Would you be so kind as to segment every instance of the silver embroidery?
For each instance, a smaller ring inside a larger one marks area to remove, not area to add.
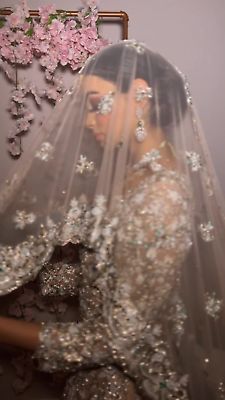
[[[136,170],[140,168],[147,167],[151,168],[154,172],[161,170],[162,167],[160,163],[159,163],[156,161],[161,159],[160,151],[156,149],[153,149],[149,152],[145,153],[139,162],[134,165],[134,170]]]
[[[208,223],[203,223],[199,225],[199,229],[202,239],[206,242],[210,242],[214,240],[215,239],[214,232],[214,227],[211,222],[211,221],[206,222]]]
[[[216,319],[219,317],[219,314],[222,308],[222,300],[220,300],[216,297],[216,293],[214,291],[212,294],[208,293],[206,294],[205,305],[205,309],[207,314],[213,318]]]
[[[186,153],[187,163],[191,166],[191,170],[194,172],[198,171],[202,166],[201,158],[199,154],[195,152],[191,151],[186,151]]]
[[[1,267],[0,272],[0,296],[11,291],[34,278],[42,267],[44,262],[48,259],[51,254],[55,244],[57,234],[56,225],[52,224],[48,220],[48,225],[42,228],[40,235],[36,236],[37,237],[30,236],[28,240],[21,243],[15,247],[7,246],[0,246],[0,263]]]
[[[24,229],[26,225],[28,225],[34,223],[36,219],[36,217],[34,213],[26,213],[26,212],[22,210],[18,210],[17,209],[16,214],[13,219],[13,220],[15,223],[16,230],[17,229]]]
[[[110,113],[112,110],[114,99],[114,93],[110,91],[109,93],[103,96],[102,97],[98,105],[98,109],[97,112],[102,115],[106,115]]]
[[[93,172],[95,168],[94,163],[93,161],[88,161],[86,157],[87,156],[80,155],[80,158],[76,165],[76,170],[75,168],[76,173],[81,174],[83,174],[89,172]]]
[[[43,161],[48,162],[52,157],[53,153],[53,149],[54,149],[52,145],[48,142],[44,142],[41,144],[41,148],[36,152],[35,157],[38,158]]]

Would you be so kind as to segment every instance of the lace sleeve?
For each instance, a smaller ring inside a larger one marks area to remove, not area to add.
[[[47,370],[66,369],[75,369],[81,366],[98,365],[114,362],[119,353],[121,363],[125,354],[129,357],[131,347],[138,339],[149,320],[154,319],[158,314],[162,305],[165,304],[176,280],[178,267],[183,259],[190,244],[188,213],[188,206],[184,188],[173,177],[165,179],[163,177],[155,180],[151,185],[146,181],[137,193],[126,200],[120,220],[120,227],[117,231],[113,257],[114,272],[101,279],[103,283],[102,290],[104,300],[103,311],[100,317],[79,323],[49,324],[44,324],[40,338],[41,344],[35,356],[42,360],[42,368]]]

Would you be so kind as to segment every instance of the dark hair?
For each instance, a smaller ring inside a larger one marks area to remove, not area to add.
[[[153,88],[153,97],[151,100],[152,105],[151,108],[150,121],[152,125],[159,126],[166,128],[170,126],[174,120],[178,124],[183,117],[187,109],[187,102],[183,79],[177,70],[165,59],[160,55],[151,51],[146,48],[144,52],[137,55],[137,50],[131,46],[124,46],[124,43],[109,46],[102,51],[88,63],[84,69],[84,73],[95,75],[117,84],[119,70],[123,64],[123,75],[121,79],[120,86],[121,92],[126,93],[129,89],[132,80],[136,78],[140,78],[146,81],[149,86]],[[134,64],[133,72],[134,76],[132,76],[131,62]],[[174,107],[175,104],[180,106]]]

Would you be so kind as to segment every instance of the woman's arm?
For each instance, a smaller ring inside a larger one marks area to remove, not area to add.
[[[0,343],[15,346],[22,347],[23,349],[34,350],[39,347],[39,335],[41,328],[41,323],[33,323],[12,319],[13,318],[0,317]]]

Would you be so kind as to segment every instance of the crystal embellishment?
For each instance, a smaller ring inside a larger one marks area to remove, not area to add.
[[[199,170],[202,166],[201,158],[199,154],[195,152],[191,151],[186,151],[186,154],[187,162],[190,166],[192,171],[195,172]]]
[[[206,242],[210,242],[214,240],[215,239],[214,232],[214,227],[211,222],[211,221],[206,222],[208,223],[203,223],[199,225],[199,229],[202,239]]]
[[[206,313],[213,318],[216,319],[218,318],[222,307],[222,300],[219,300],[216,296],[215,292],[214,292],[211,294],[207,293],[206,295],[205,306]]]
[[[163,167],[157,161],[161,159],[160,151],[156,149],[153,149],[149,152],[145,153],[141,159],[138,163],[134,165],[134,169],[136,170],[140,168],[147,167],[151,168],[155,172],[160,170]]]
[[[80,155],[80,158],[76,165],[76,173],[79,174],[83,174],[89,172],[93,172],[95,168],[94,166],[94,162],[92,161],[88,161],[86,157],[87,156]]]
[[[218,388],[219,398],[221,400],[225,400],[225,386],[224,382],[220,381],[222,382],[219,382]]]
[[[35,157],[38,158],[43,161],[47,162],[52,158],[53,150],[53,146],[48,142],[44,142],[41,144],[41,148],[36,152]]]
[[[140,87],[136,90],[135,98],[137,102],[141,101],[146,98],[152,98],[153,96],[153,92],[151,87],[144,88]]]
[[[187,102],[190,106],[191,105],[193,104],[191,92],[190,87],[190,85],[188,81],[186,76],[184,76],[184,87],[186,95]]]
[[[98,109],[97,112],[102,115],[106,115],[110,113],[112,110],[114,98],[114,93],[110,91],[110,92],[103,96],[102,97],[98,105]]]
[[[14,222],[17,229],[24,229],[26,225],[28,225],[34,223],[36,219],[36,217],[34,213],[26,213],[26,212],[22,210],[18,210],[17,209],[16,214],[13,219]]]
[[[175,66],[176,71],[179,73],[182,78],[182,79],[184,83],[184,87],[186,95],[187,102],[191,107],[193,103],[192,98],[190,86],[189,82],[186,75],[180,71],[178,67]]]
[[[145,46],[144,44],[137,41],[133,39],[133,40],[122,41],[125,42],[126,42],[126,46],[129,47],[130,47],[136,50],[138,54],[143,54],[145,51]]]

